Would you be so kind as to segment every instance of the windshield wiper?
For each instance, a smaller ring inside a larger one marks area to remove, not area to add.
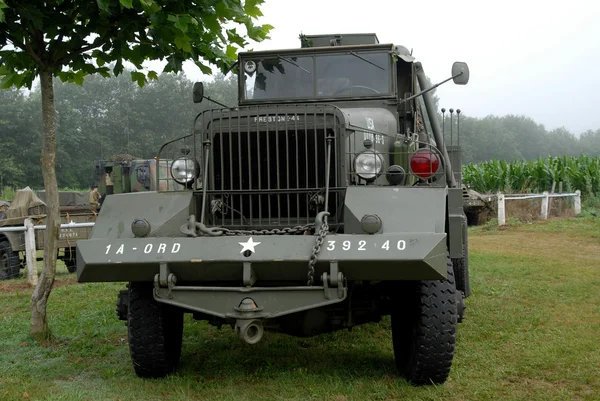
[[[312,75],[312,73],[304,68],[293,61],[286,58],[282,57],[278,55],[277,54],[277,58],[287,62],[295,66]]]
[[[385,69],[378,65],[361,56],[356,53],[352,51],[351,50],[350,54],[372,65],[380,69],[385,71]]]

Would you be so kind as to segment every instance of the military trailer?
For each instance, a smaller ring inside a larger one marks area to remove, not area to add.
[[[269,330],[304,338],[380,320],[390,315],[394,356],[399,373],[414,384],[443,383],[451,372],[458,323],[463,318],[465,299],[469,294],[467,223],[463,207],[461,183],[455,176],[462,166],[452,164],[437,119],[431,119],[432,133],[425,129],[422,115],[436,116],[430,90],[447,81],[462,85],[468,83],[469,71],[466,63],[454,62],[449,79],[430,87],[422,66],[404,46],[379,43],[376,34],[347,34],[300,36],[301,48],[245,52],[238,55],[239,106],[209,109],[196,115],[191,132],[162,145],[157,158],[173,159],[169,175],[158,174],[157,183],[174,181],[185,188],[107,196],[89,239],[77,243],[77,277],[80,282],[129,282],[117,296],[117,314],[128,326],[130,354],[138,377],[162,377],[176,370],[181,354],[184,313],[217,326],[230,326],[243,343],[257,344]],[[193,101],[213,101],[204,94],[202,83],[194,84]]]
[[[23,227],[26,218],[31,219],[34,225],[44,225],[46,216],[45,191],[35,192],[28,187],[17,191],[14,199],[0,217],[0,228]],[[20,271],[25,265],[25,231],[5,231],[0,233],[0,279],[7,279],[19,277]],[[96,215],[90,208],[88,201],[88,194],[84,192],[72,191],[59,191],[59,208],[61,224],[74,223],[87,223],[94,222]],[[76,241],[87,237],[92,228],[89,227],[60,228],[58,242],[58,258],[62,260],[70,273],[76,270],[75,249]],[[36,249],[43,249],[45,245],[45,235],[36,235]]]

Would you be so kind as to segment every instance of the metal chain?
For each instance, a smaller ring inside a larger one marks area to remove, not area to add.
[[[308,268],[308,280],[307,285],[312,286],[314,282],[314,278],[315,268],[317,261],[317,257],[326,236],[328,234],[329,228],[326,217],[323,217],[323,220],[319,230],[318,236],[309,259]]]
[[[246,235],[287,235],[302,234],[313,229],[315,225],[313,224],[307,224],[307,225],[291,227],[286,227],[281,229],[277,228],[269,230],[265,229],[257,230],[234,230],[223,228],[217,228],[223,232],[223,235],[229,236]]]
[[[202,223],[196,222],[196,218],[195,215],[190,215],[187,223],[182,226],[180,230],[183,234],[194,237],[204,234],[211,236],[229,236],[252,235],[294,235],[303,234],[314,229],[315,225],[314,223],[299,226],[282,228],[253,230],[229,229],[222,227],[207,227]]]

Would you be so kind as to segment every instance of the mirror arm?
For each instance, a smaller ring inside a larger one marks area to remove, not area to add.
[[[221,106],[225,108],[231,108],[231,107],[224,104],[218,101],[214,100],[207,96],[204,96],[204,98]]]
[[[434,85],[429,88],[415,94],[407,98],[403,99],[400,100],[400,103],[404,103],[422,95],[423,95],[428,92],[453,79],[463,74],[463,72],[461,72],[444,80]]]
[[[425,106],[437,146],[441,152],[444,160],[444,166],[446,170],[446,178],[448,186],[452,188],[456,188],[457,184],[451,164],[451,162],[444,141],[443,135],[440,129],[437,117],[437,110],[435,110],[434,104],[431,96],[428,92],[437,86],[429,87],[421,62],[415,63],[417,77],[420,87],[426,89],[421,94],[423,94]]]

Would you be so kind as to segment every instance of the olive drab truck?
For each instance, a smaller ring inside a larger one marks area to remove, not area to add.
[[[338,35],[301,35],[299,48],[239,53],[238,58],[239,104],[211,108],[196,115],[190,132],[163,145],[156,157],[171,160],[169,175],[158,172],[155,191],[116,194],[106,198],[89,239],[77,242],[77,277],[80,282],[129,282],[117,296],[117,317],[126,321],[133,368],[139,377],[162,377],[176,370],[181,355],[183,318],[186,313],[217,326],[230,326],[242,343],[257,344],[270,330],[304,338],[380,320],[390,315],[395,363],[400,374],[415,384],[443,383],[449,375],[454,353],[458,322],[463,318],[465,299],[469,294],[467,230],[458,165],[454,165],[436,118],[430,119],[431,132],[422,123],[424,115],[436,116],[430,90],[447,81],[464,86],[470,77],[466,63],[453,63],[450,78],[430,87],[422,64],[403,46],[379,43],[376,34],[342,34]],[[216,102],[204,94],[203,83],[195,83],[192,93],[194,102]],[[162,190],[160,183],[177,182],[181,188]]]
[[[115,155],[107,160],[98,160],[94,162],[94,183],[98,186],[98,190],[102,196],[101,203],[107,195],[122,193],[152,191],[156,191],[158,187],[154,186],[157,182],[157,168],[163,176],[167,175],[169,166],[171,161],[167,160],[147,159],[141,159],[133,157],[129,155]],[[173,190],[184,187],[174,181],[160,180],[161,190]]]

